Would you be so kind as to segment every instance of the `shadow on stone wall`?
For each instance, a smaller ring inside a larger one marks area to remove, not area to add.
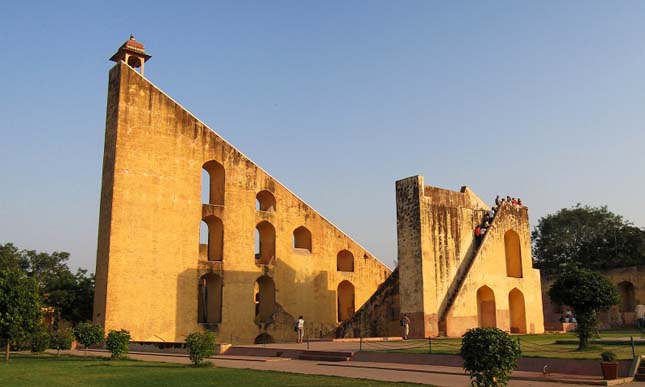
[[[398,336],[400,332],[399,324],[400,314],[399,271],[398,266],[387,279],[384,283],[379,286],[376,291],[351,318],[342,322],[334,332],[334,337],[338,338],[349,337],[381,337]]]
[[[261,271],[245,272],[224,270],[225,262],[212,262],[200,261],[200,268],[183,271],[177,278],[177,287],[175,335],[178,341],[183,341],[187,334],[194,331],[209,330],[215,333],[219,342],[233,342],[239,344],[252,344],[260,338],[281,342],[296,342],[295,324],[299,315],[305,316],[305,336],[318,338],[332,335],[338,325],[312,319],[315,310],[329,310],[332,315],[325,318],[326,321],[336,321],[335,309],[329,305],[336,305],[336,290],[329,290],[329,273],[325,271],[309,278],[305,281],[300,280],[296,281],[296,273],[293,268],[280,261],[271,265],[261,265]],[[222,297],[222,318],[220,323],[198,324],[199,281],[201,277],[210,272],[219,275],[223,280]],[[275,285],[275,305],[269,316],[259,320],[254,299],[256,281],[263,276],[271,278]],[[298,304],[307,306],[305,310],[293,310],[297,306],[285,304],[298,297]],[[299,297],[308,297],[305,301]],[[282,294],[289,292],[288,297]]]

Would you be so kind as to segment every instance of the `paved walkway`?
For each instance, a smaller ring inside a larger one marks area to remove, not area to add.
[[[220,355],[209,359],[215,366],[220,367],[278,371],[306,374],[326,375],[397,382],[408,382],[450,387],[469,387],[469,380],[461,368],[426,365],[415,365],[384,363],[360,362],[320,362],[271,357],[245,356],[232,356]],[[599,378],[593,378],[570,375],[550,375],[546,378],[537,373],[515,371],[508,386],[515,387],[561,387],[565,385],[584,384],[593,384],[599,382]],[[182,355],[139,353],[135,352],[128,354],[130,358],[137,360],[189,364],[188,356]],[[90,351],[93,356],[108,357],[109,353],[102,351]],[[68,355],[82,356],[84,351],[76,350],[64,351]],[[632,382],[622,386],[645,387],[645,382]],[[569,379],[570,383],[555,382],[551,379],[565,377]],[[526,378],[541,380],[520,380]]]

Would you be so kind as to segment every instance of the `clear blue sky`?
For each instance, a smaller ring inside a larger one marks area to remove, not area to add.
[[[467,184],[489,203],[496,193],[520,196],[528,206],[533,224],[543,215],[577,203],[606,206],[642,227],[645,223],[645,2],[569,1],[349,1],[284,1],[176,2],[145,1],[5,2],[0,13],[0,243],[13,242],[22,248],[71,251],[71,266],[94,270],[108,70],[114,64],[107,60],[132,32],[154,57],[146,65],[146,76],[390,266],[396,257],[395,180],[417,174],[425,175],[426,184],[454,189]]]

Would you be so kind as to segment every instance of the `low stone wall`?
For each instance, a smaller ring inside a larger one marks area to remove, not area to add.
[[[537,372],[543,372],[545,365],[547,373],[557,373],[579,375],[597,376],[601,377],[602,373],[599,360],[562,359],[544,358],[536,358],[522,357],[519,361],[516,370],[520,371]],[[452,355],[416,354],[376,352],[363,351],[357,353],[352,357],[352,361],[415,364],[461,367],[463,366],[463,360],[460,356]],[[618,377],[627,377],[632,363],[631,359],[619,361]]]
[[[551,322],[546,322],[544,323],[545,331],[554,332],[560,332],[564,333],[568,332],[572,332],[576,330],[577,324],[575,323],[571,323]]]
[[[187,355],[186,342],[155,342],[131,341],[129,344],[129,352],[135,352],[158,353],[165,354],[180,354]],[[215,354],[222,354],[232,345],[228,344],[216,344],[216,349]],[[105,343],[101,343],[103,344],[91,346],[88,348],[105,350]],[[82,349],[82,344],[77,348]]]

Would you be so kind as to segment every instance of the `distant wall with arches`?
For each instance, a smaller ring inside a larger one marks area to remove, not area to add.
[[[636,324],[635,306],[639,304],[645,304],[645,265],[618,268],[607,270],[601,272],[616,288],[621,298],[621,302],[611,308],[607,311],[602,311],[599,315],[600,324],[601,328],[634,328]],[[559,326],[559,318],[564,315],[569,308],[565,305],[553,304],[546,293],[557,277],[555,275],[543,277],[542,281],[543,299],[543,308],[546,323],[555,327]]]

